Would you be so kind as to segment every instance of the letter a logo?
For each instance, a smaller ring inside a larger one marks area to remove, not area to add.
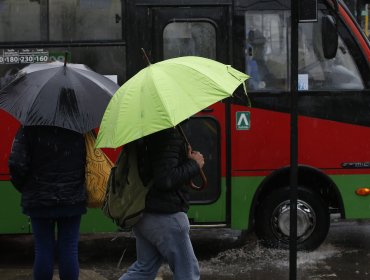
[[[250,128],[250,112],[248,111],[244,112],[236,112],[236,130],[249,130]]]

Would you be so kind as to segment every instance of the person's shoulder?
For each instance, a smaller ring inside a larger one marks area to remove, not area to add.
[[[25,126],[21,125],[18,131],[18,133],[21,133],[23,137],[27,137],[25,138],[32,137],[36,132],[37,134],[37,126]]]
[[[171,127],[157,132],[147,136],[147,139],[150,141],[160,141],[165,139],[169,139],[177,136],[178,132],[176,128]]]
[[[155,133],[150,135],[146,137],[146,142],[150,150],[162,150],[167,148],[165,147],[174,146],[179,146],[182,142],[182,138],[180,134],[177,130],[176,128],[170,128]]]

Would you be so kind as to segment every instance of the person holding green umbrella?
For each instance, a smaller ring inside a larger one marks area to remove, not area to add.
[[[149,155],[150,168],[152,172],[154,181],[146,197],[146,205],[144,214],[137,224],[132,228],[136,238],[137,260],[119,280],[140,279],[155,279],[162,262],[167,262],[174,274],[174,279],[194,280],[200,277],[198,261],[194,253],[189,234],[190,225],[186,214],[189,208],[189,183],[191,179],[199,175],[200,170],[204,164],[204,156],[199,152],[193,151],[185,145],[185,141],[177,128],[170,128],[145,137],[144,141],[147,143],[147,151]]]
[[[175,58],[152,64],[142,70],[125,83],[115,94],[108,105],[103,117],[96,143],[96,147],[106,147],[115,148],[144,137],[151,164],[152,176],[154,181],[147,194],[144,215],[133,227],[137,242],[137,260],[119,280],[142,279],[154,279],[163,261],[167,261],[174,274],[174,280],[196,280],[200,277],[199,266],[192,247],[189,235],[190,226],[186,213],[189,208],[188,190],[192,184],[191,180],[202,173],[201,169],[204,164],[204,156],[199,152],[193,151],[181,129],[181,123],[193,115],[218,101],[231,96],[238,86],[243,85],[248,76],[231,67],[213,60],[200,57],[189,56]]]

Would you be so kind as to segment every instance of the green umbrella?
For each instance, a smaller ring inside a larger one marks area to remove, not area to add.
[[[207,58],[187,56],[165,60],[148,66],[135,75],[119,88],[110,101],[107,107],[102,120],[96,143],[96,147],[106,147],[115,148],[158,131],[175,126],[184,120],[222,99],[231,96],[238,86],[244,83],[248,76],[232,67]]]

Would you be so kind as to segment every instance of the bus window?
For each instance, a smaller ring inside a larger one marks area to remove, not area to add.
[[[248,86],[249,90],[288,90],[288,57],[287,53],[288,47],[288,11],[247,11],[245,14],[245,44],[244,48],[245,54],[245,65],[246,73],[251,76],[248,82]]]
[[[73,41],[96,40],[122,40],[122,6],[120,0],[101,0],[97,1],[83,0],[78,1],[72,0],[36,1],[24,0],[4,0],[0,2],[0,41],[5,42],[34,41],[40,41],[44,40],[53,41]]]
[[[342,39],[339,37],[337,54],[335,58],[331,59],[326,59],[323,54],[321,35],[322,37],[320,19],[318,22],[306,23],[301,23],[299,26],[299,56],[298,71],[300,75],[304,75],[307,77],[308,83],[304,90],[343,90],[364,89],[364,85],[358,69],[350,52]],[[321,12],[318,16],[322,16]]]
[[[120,0],[102,0],[98,1],[84,0],[80,0],[76,6],[76,0],[55,0],[53,1],[49,1],[49,38],[51,41],[102,40],[118,40],[122,39],[122,9]]]
[[[212,59],[216,59],[216,31],[214,26],[210,22],[202,21],[187,21],[185,22],[174,22],[170,23],[164,28],[163,35],[163,55],[164,59],[167,59],[175,57],[191,55],[200,56]]]
[[[195,190],[190,191],[190,198],[192,203],[195,204],[199,203],[203,204],[207,202],[215,202],[220,195],[221,190],[220,175],[220,157],[218,156],[220,152],[220,144],[219,140],[220,134],[220,128],[217,120],[211,117],[192,117],[187,121],[183,122],[181,125],[189,141],[194,149],[201,151],[207,163],[203,168],[204,171],[207,176],[208,184],[206,188],[200,192]],[[201,186],[202,182],[199,176],[192,181],[198,186]]]
[[[126,81],[126,47],[122,46],[100,46],[96,47],[74,47],[68,48],[71,58],[71,63],[80,63],[86,65],[95,71],[103,75],[107,75],[116,76],[118,84],[121,85]],[[49,48],[50,61],[58,59],[55,55],[56,53],[63,54],[66,49],[64,48]],[[62,59],[59,55],[59,60],[63,61],[63,56]]]
[[[13,0],[4,0],[0,2],[0,42],[30,41],[41,40],[41,12],[40,3],[36,1],[22,0],[15,1]]]

